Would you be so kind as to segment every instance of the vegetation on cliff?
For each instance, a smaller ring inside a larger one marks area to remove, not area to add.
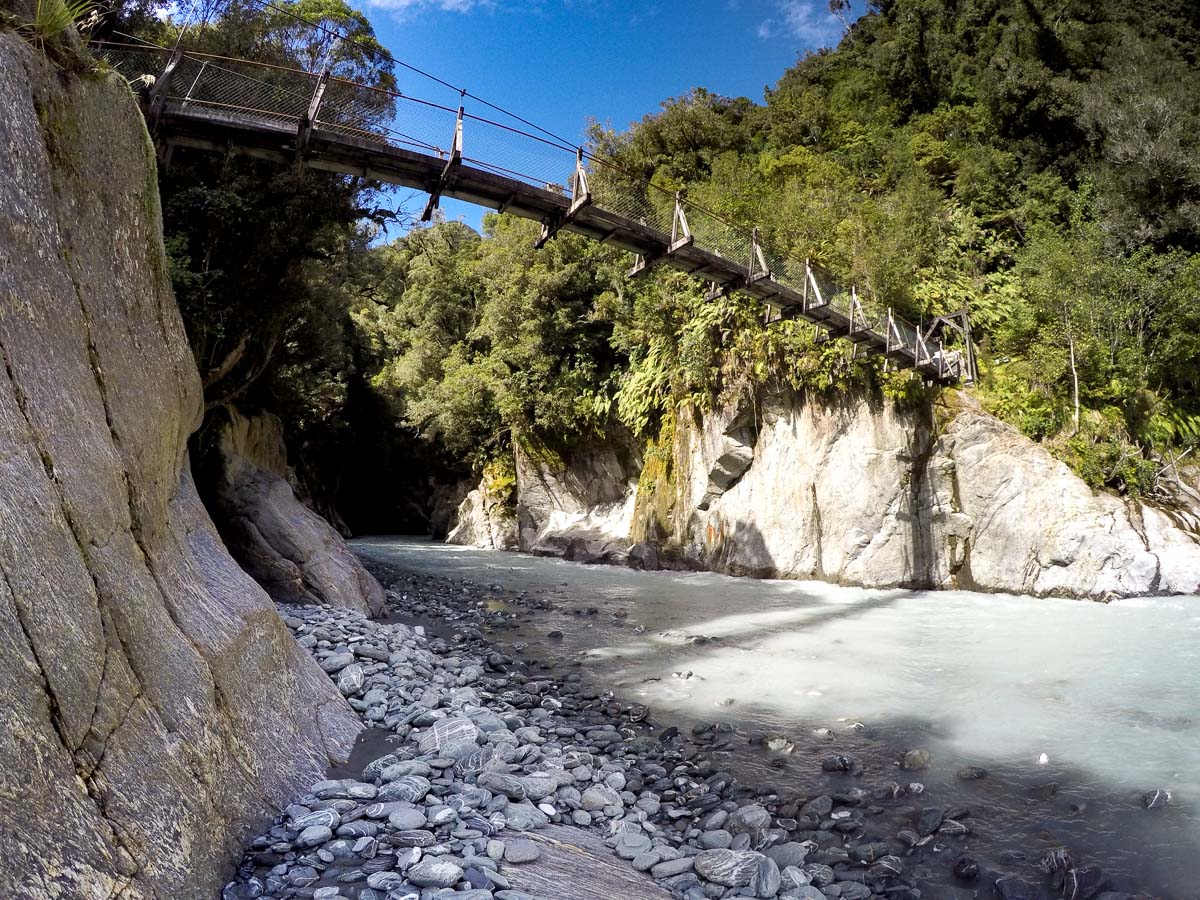
[[[801,58],[757,104],[696,89],[624,132],[593,129],[594,147],[638,175],[745,223],[758,225],[774,245],[796,256],[808,256],[917,320],[969,308],[982,352],[981,394],[990,409],[1051,446],[1092,484],[1134,493],[1151,490],[1163,462],[1200,440],[1200,99],[1200,14],[1183,1],[1135,11],[1118,3],[909,0],[880,0],[850,28],[838,48]],[[811,327],[789,320],[763,326],[762,310],[743,297],[704,303],[699,286],[672,272],[628,283],[620,255],[562,236],[550,251],[534,252],[529,225],[490,218],[481,241],[446,223],[373,250],[399,289],[385,296],[360,294],[354,321],[376,350],[376,383],[423,432],[447,438],[451,451],[487,457],[518,432],[530,429],[560,439],[618,422],[647,437],[679,402],[707,403],[727,385],[746,381],[822,390],[875,381],[895,395],[916,390],[906,376],[881,377],[878,362],[853,361],[842,343],[813,345]]]
[[[969,307],[981,353],[981,396],[989,409],[1050,446],[1093,485],[1135,494],[1152,490],[1163,465],[1200,442],[1200,12],[1185,0],[1136,9],[1112,0],[875,0],[834,49],[804,56],[757,102],[695,89],[623,132],[593,128],[593,147],[642,177],[761,230],[784,253],[817,259],[842,280],[919,320]],[[178,291],[213,403],[233,398],[282,412],[309,465],[326,473],[424,452],[420,468],[481,468],[526,434],[561,446],[616,425],[650,439],[681,402],[703,407],[735,384],[829,391],[865,384],[900,399],[919,400],[927,390],[905,374],[883,374],[879,360],[854,359],[844,342],[815,343],[812,327],[788,318],[764,325],[762,308],[741,295],[706,303],[702,287],[670,271],[630,282],[624,255],[566,234],[535,252],[535,225],[490,215],[480,236],[458,223],[438,223],[381,245],[365,223],[386,221],[369,183],[327,175],[286,172],[259,163],[179,154],[163,176],[165,217]],[[371,52],[369,23],[338,0],[300,0],[293,9],[359,35],[366,44],[313,45],[287,18],[248,3],[209,25],[205,40],[233,55],[266,45],[300,64],[341,54],[353,77],[387,84],[389,63]]]

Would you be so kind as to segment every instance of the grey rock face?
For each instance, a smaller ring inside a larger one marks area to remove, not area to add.
[[[220,434],[221,473],[214,491],[214,518],[230,551],[242,566],[277,602],[322,603],[356,609],[369,615],[379,615],[385,607],[382,588],[350,550],[341,535],[326,520],[299,501],[287,479],[286,460],[281,423],[274,416],[257,416],[250,420],[230,408]],[[279,466],[281,457],[285,467],[282,472],[266,466]]]
[[[0,32],[0,280],[0,402],[0,692],[5,704],[0,747],[0,896],[27,897],[49,884],[60,897],[211,900],[238,858],[246,831],[322,775],[332,758],[343,760],[360,725],[332,684],[295,644],[266,595],[230,558],[194,490],[186,444],[203,413],[200,381],[167,277],[152,147],[128,85],[115,73],[81,77],[63,72],[9,30]]]
[[[637,476],[612,448],[591,448],[574,459],[549,461],[519,455],[517,477],[523,548],[560,555],[572,547],[600,560],[614,547],[653,537],[666,556],[681,557],[690,565],[736,574],[820,579],[869,587],[920,585],[1095,598],[1141,594],[1200,593],[1200,495],[1192,488],[1177,491],[1181,507],[1169,515],[1154,506],[1095,492],[1041,446],[981,410],[972,396],[952,396],[960,410],[937,436],[931,432],[926,412],[910,413],[849,395],[829,405],[803,396],[776,396],[757,409],[735,400],[698,418],[680,417],[672,452],[676,465],[670,534],[659,534],[657,521],[634,521],[633,508],[652,510],[656,503],[635,502]],[[645,544],[640,544],[632,563],[643,566]],[[757,427],[747,432],[742,423],[754,415]]]

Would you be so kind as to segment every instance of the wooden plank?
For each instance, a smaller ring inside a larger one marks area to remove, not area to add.
[[[671,894],[657,885],[648,874],[637,872],[628,862],[618,859],[598,835],[586,830],[560,825],[550,825],[540,830],[521,835],[537,843],[542,850],[542,856],[533,863],[521,865],[502,865],[501,872],[512,884],[513,888],[546,900],[671,900]],[[502,839],[511,836],[506,833],[498,836]]]

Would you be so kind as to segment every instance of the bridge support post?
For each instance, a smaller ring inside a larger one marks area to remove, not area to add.
[[[443,170],[437,181],[430,189],[430,196],[422,214],[421,221],[426,222],[431,221],[434,211],[438,208],[442,193],[452,182],[455,170],[461,165],[463,153],[463,126],[464,108],[460,105],[458,110],[455,130],[449,157]]]
[[[554,238],[561,229],[572,221],[580,211],[592,203],[592,197],[584,164],[584,152],[582,147],[577,149],[576,166],[572,176],[572,202],[566,212],[543,222],[540,236],[535,242],[535,249],[542,249],[548,241]]]
[[[328,69],[324,69],[320,74],[306,113],[301,120],[297,133],[296,148],[296,165],[298,172],[302,167],[309,140],[318,116],[330,74]]]
[[[765,257],[760,240],[758,227],[752,230],[750,259],[748,268],[747,283],[751,284],[772,277],[772,273]]]
[[[152,134],[157,129],[157,125],[168,98],[169,91],[173,76],[183,58],[183,50],[177,49],[172,52],[163,71],[157,78],[150,94],[147,112],[147,117]]]
[[[672,254],[685,247],[694,243],[694,238],[689,227],[683,201],[687,194],[683,189],[675,193],[675,204],[672,227],[671,242],[667,250],[668,255]]]

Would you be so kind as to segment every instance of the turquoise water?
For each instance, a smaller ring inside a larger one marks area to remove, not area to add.
[[[902,749],[927,748],[934,761],[919,777],[939,803],[964,803],[974,807],[979,853],[1016,846],[1032,854],[1062,841],[1115,876],[1123,888],[1196,897],[1200,873],[1200,708],[1194,674],[1200,661],[1200,597],[1144,598],[1101,604],[962,592],[873,591],[794,581],[759,581],[702,573],[639,572],[393,538],[356,540],[354,549],[371,559],[412,571],[464,579],[551,596],[557,611],[520,632],[530,655],[580,661],[590,677],[626,698],[648,704],[662,721],[729,721],[744,731],[765,730],[785,736],[797,746],[784,771],[771,770],[766,753],[741,760],[743,771],[783,789],[808,790],[822,777],[810,759],[822,750],[850,750],[869,762],[865,780],[911,780],[891,762]],[[1159,787],[1173,791],[1173,807],[1159,812],[1142,809],[1139,795]],[[959,783],[954,774],[963,765],[982,765],[993,774],[983,782]],[[1035,787],[1057,782],[1058,794],[1049,800],[1033,796]],[[575,617],[573,607],[599,606],[599,616]],[[564,639],[551,645],[543,635],[553,627],[564,631]],[[610,614],[620,608],[629,612],[619,627]],[[833,738],[813,734],[829,728]]]

